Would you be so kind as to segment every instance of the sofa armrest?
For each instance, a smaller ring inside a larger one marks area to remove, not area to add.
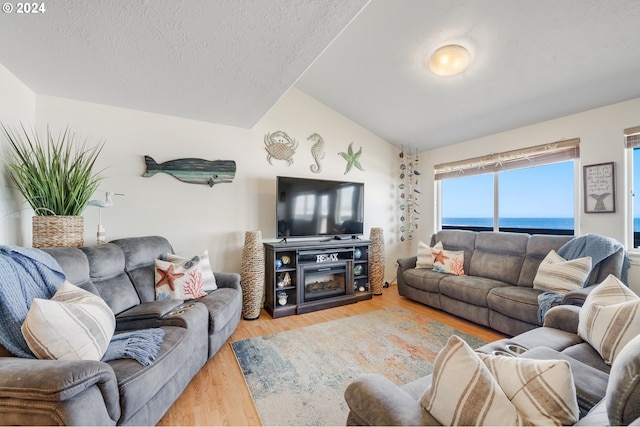
[[[346,388],[344,396],[351,411],[350,417],[362,425],[418,425],[422,426],[433,425],[442,425],[421,406],[420,402],[416,400],[407,393],[384,376],[376,374],[365,374],[356,379]]]
[[[73,399],[77,400],[83,392],[95,386],[99,388],[108,416],[115,422],[120,418],[119,392],[114,370],[107,364],[102,362],[85,360],[77,361],[69,361],[26,359],[15,357],[0,357],[0,399],[15,399],[23,401],[32,401],[31,405],[38,401],[55,402],[69,401]]]
[[[558,329],[575,334],[577,335],[580,307],[572,305],[559,305],[553,307],[547,311],[544,321],[544,326],[547,327]]]
[[[413,257],[401,258],[397,259],[398,266],[403,270],[404,270],[417,267],[416,266],[417,260],[417,256],[411,256]]]
[[[241,278],[240,274],[236,273],[230,273],[214,272],[215,280],[216,278],[216,283],[219,288],[231,288],[241,290],[241,286],[240,282]]]
[[[561,304],[579,306],[579,307],[583,305],[585,300],[588,295],[598,284],[582,288],[571,291],[564,295],[560,303]]]

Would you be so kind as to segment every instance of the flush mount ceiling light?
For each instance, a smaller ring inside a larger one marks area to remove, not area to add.
[[[457,74],[461,72],[469,65],[471,58],[469,51],[465,48],[459,45],[455,45],[451,44],[438,48],[431,56],[428,61],[428,68],[435,74],[441,76],[449,76]]]

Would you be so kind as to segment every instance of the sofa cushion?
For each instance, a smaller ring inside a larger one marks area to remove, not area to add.
[[[579,315],[578,335],[591,344],[608,364],[613,363],[617,355],[630,340],[640,333],[640,298],[614,276],[610,275],[607,279],[595,288],[587,297]]]
[[[524,259],[528,239],[529,235],[518,233],[492,232],[480,232],[477,236],[468,274],[474,276],[479,276],[501,281],[513,285],[517,284]]]
[[[207,308],[209,315],[209,335],[216,333],[223,329],[230,321],[234,319],[237,314],[236,306],[237,307],[242,305],[242,295],[238,290],[230,288],[219,288],[203,298],[198,299],[198,302],[203,303]]]
[[[538,310],[538,296],[541,292],[530,288],[514,286],[504,286],[500,287],[495,287],[490,290],[487,299],[487,306],[493,310],[511,318],[518,319],[536,325],[538,322],[537,314]]]
[[[115,331],[115,319],[114,314],[102,298],[65,281],[50,300],[35,298],[33,301],[22,327],[23,335],[29,347],[35,356],[41,359],[70,360],[101,360]]]
[[[487,278],[474,276],[457,276],[447,275],[440,280],[439,287],[441,293],[454,299],[481,307],[488,307],[487,298],[490,290],[499,287],[510,286],[503,282]]]
[[[578,409],[569,362],[562,360],[539,360],[489,355],[474,352],[463,340],[456,336],[452,336],[445,347],[435,359],[432,384],[425,392],[420,400],[424,407],[443,425],[565,425],[574,424],[578,417]]]
[[[411,287],[429,292],[438,293],[440,292],[439,283],[442,278],[446,276],[444,273],[435,272],[430,269],[423,269],[411,268],[413,269],[408,269],[403,272],[403,277],[404,283]]]
[[[438,242],[432,247],[421,241],[418,243],[418,248],[416,264],[416,268],[422,269],[423,268],[433,268],[433,250],[439,251],[443,249],[442,242]]]
[[[124,269],[125,265],[125,260],[124,255],[118,247],[109,243],[98,245],[79,248],[85,253],[89,264],[91,280],[101,296],[107,303],[114,313],[117,314],[140,303],[138,295]]]
[[[592,264],[591,257],[584,257],[570,260],[566,260],[556,253],[555,250],[551,250],[548,255],[544,258],[539,266],[538,271],[533,281],[534,289],[552,292],[556,294],[563,295],[570,291],[582,288],[590,273]]]

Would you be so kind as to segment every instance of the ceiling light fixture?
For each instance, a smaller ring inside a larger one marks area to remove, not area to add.
[[[435,74],[441,76],[451,76],[462,72],[469,64],[471,60],[471,56],[468,50],[462,46],[453,44],[438,48],[431,56],[428,61],[428,68]]]

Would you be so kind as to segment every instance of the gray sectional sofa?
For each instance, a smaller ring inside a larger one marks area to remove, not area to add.
[[[432,236],[430,247],[441,241],[445,250],[464,251],[464,276],[456,276],[416,267],[417,256],[399,259],[397,270],[397,287],[400,295],[512,336],[541,326],[538,316],[538,295],[542,292],[533,288],[533,282],[539,265],[551,249],[556,250],[569,241],[573,236],[539,235],[499,232],[477,232],[462,230],[441,230]],[[592,287],[603,280],[610,274],[621,277],[625,253],[622,249],[594,266],[586,288],[570,292],[564,296],[562,303],[580,305]]]
[[[627,344],[611,366],[605,363],[596,350],[578,336],[579,306],[560,305],[552,308],[546,315],[544,326],[526,332],[517,336],[490,343],[475,351],[515,357],[551,360],[561,359],[569,362],[576,391],[580,415],[576,425],[593,426],[640,425],[640,335]],[[400,387],[379,374],[366,374],[351,383],[345,391],[345,399],[350,409],[346,425],[441,425],[434,417],[424,409],[419,400],[432,381],[432,375],[426,376]]]
[[[160,327],[165,333],[157,358],[150,366],[144,366],[132,359],[121,359],[108,362],[96,361],[65,361],[16,358],[0,345],[0,423],[4,425],[155,425],[180,395],[190,381],[231,335],[240,321],[242,306],[242,294],[239,275],[235,273],[215,273],[218,289],[199,299],[186,301],[176,300],[155,301],[154,260],[174,251],[164,237],[150,236],[121,239],[105,244],[80,248],[60,248],[46,249],[59,263],[70,282],[103,298],[116,316],[116,332]]]

